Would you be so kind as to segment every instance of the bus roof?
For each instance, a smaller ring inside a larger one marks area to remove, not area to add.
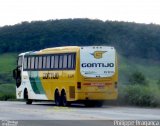
[[[76,50],[80,48],[79,46],[66,46],[62,47],[58,47],[48,48],[40,50],[40,52],[45,52],[56,51],[63,50],[61,51],[66,50],[72,50],[70,49],[75,50]]]
[[[47,48],[37,51],[30,51],[22,53],[19,54],[19,56],[25,55],[29,54],[28,55],[34,54],[38,54],[51,53],[55,53],[59,51],[66,52],[71,51],[69,52],[74,52],[79,50],[81,48],[89,47],[94,48],[98,48],[96,49],[104,47],[113,48],[115,47],[110,46],[62,46],[64,47],[59,47]]]

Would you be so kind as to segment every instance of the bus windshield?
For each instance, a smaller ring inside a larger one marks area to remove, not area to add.
[[[114,75],[115,71],[115,49],[112,47],[103,46],[101,47],[94,47],[88,46],[90,47],[81,47],[80,50],[80,71],[83,76],[88,77],[109,77]]]

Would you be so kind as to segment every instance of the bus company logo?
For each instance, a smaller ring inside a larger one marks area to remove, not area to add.
[[[19,97],[21,97],[21,95],[22,91],[19,91],[18,94]]]
[[[94,56],[94,58],[98,59],[103,58],[103,54],[108,51],[96,51],[93,53],[90,54]]]

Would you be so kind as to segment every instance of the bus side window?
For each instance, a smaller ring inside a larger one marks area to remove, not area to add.
[[[23,68],[26,69],[27,69],[27,57],[24,57]]]
[[[59,58],[59,68],[62,69],[63,65],[63,55],[60,55]]]
[[[54,66],[54,56],[51,56],[51,67],[53,70]]]
[[[22,56],[18,57],[18,66],[21,67],[22,65]]]
[[[28,68],[26,69],[30,69],[31,61],[31,57],[28,57],[28,66],[27,64]]]
[[[72,55],[72,68],[74,69],[75,68],[75,64],[76,58],[75,56],[77,55],[73,54]]]
[[[59,61],[58,63],[59,59],[59,56],[57,55],[55,55],[55,61],[54,59],[55,62],[54,63],[55,67],[53,67],[57,69],[58,67]]]
[[[66,69],[67,67],[67,57],[66,53],[63,57],[63,68]]]
[[[39,56],[38,69],[42,69],[42,56]]]
[[[35,57],[35,69],[38,69],[38,57]]]
[[[69,54],[68,57],[68,69],[74,69],[75,67],[75,62],[76,58],[75,60],[75,54]]]
[[[47,56],[47,60],[46,67],[48,70],[50,67],[50,56]]]
[[[32,56],[31,59],[31,69],[33,70],[34,69],[35,61],[35,57]]]
[[[68,69],[71,69],[71,67],[72,55],[70,53],[68,56],[68,64],[67,62],[68,66]]]
[[[43,69],[47,68],[46,67],[46,56],[43,56]]]

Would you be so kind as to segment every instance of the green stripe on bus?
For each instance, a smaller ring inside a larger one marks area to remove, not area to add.
[[[42,84],[37,71],[31,71],[30,76],[30,81],[33,91],[37,94],[45,94],[44,90],[42,86]]]

